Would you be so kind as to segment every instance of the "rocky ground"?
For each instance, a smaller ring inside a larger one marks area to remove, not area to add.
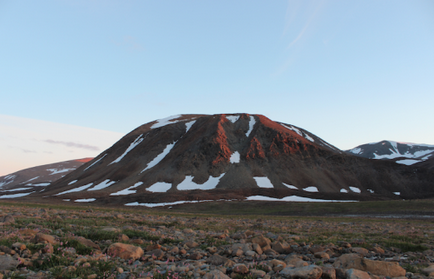
[[[100,209],[81,207],[74,208],[21,206],[4,204],[0,206],[0,278],[114,278],[118,279],[141,278],[434,278],[434,223],[432,219],[425,220],[307,217],[232,216],[226,217],[151,212],[143,210]]]

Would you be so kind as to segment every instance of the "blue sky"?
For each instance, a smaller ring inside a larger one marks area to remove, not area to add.
[[[341,149],[348,149],[364,143],[385,140],[434,144],[433,113],[434,91],[434,1],[327,1],[156,1],[66,0],[22,1],[0,0],[0,79],[1,115],[24,119],[43,121],[113,132],[114,138],[152,120],[183,113],[202,113],[206,114],[242,112],[265,115],[271,119],[295,125],[308,130]],[[86,143],[88,134],[83,133],[82,144]],[[25,160],[24,154],[17,154],[19,159]],[[6,140],[3,134],[3,148]]]

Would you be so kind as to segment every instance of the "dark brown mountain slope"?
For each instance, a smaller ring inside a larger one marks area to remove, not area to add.
[[[278,198],[282,198],[295,195],[300,197],[333,200],[358,200],[426,198],[434,195],[433,185],[434,173],[426,169],[397,164],[390,161],[380,161],[357,157],[341,151],[307,131],[292,125],[272,121],[261,115],[237,114],[219,115],[183,115],[148,123],[137,128],[94,159],[46,188],[43,193],[31,195],[68,200],[86,199],[95,203],[106,204],[120,204],[170,202],[192,200],[242,199],[258,195]]]

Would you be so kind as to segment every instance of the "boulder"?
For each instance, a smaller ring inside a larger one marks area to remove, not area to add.
[[[216,269],[217,270],[210,271],[210,272],[205,274],[202,278],[205,279],[230,279],[230,277],[224,274],[220,271]]]
[[[369,272],[376,275],[395,277],[405,276],[406,272],[404,268],[403,268],[396,262],[375,261],[363,258],[358,254],[344,254],[335,261],[333,265],[336,268],[351,269],[351,268]]]
[[[369,252],[366,248],[358,247],[355,247],[351,248],[351,251],[354,253],[360,254],[361,255],[366,256]]]
[[[33,239],[33,243],[46,243],[55,244],[56,242],[56,240],[54,236],[46,234],[40,233],[37,233]]]
[[[20,262],[9,255],[0,255],[0,271],[11,270],[16,268]]]
[[[235,273],[242,274],[247,274],[249,271],[248,267],[244,264],[235,264],[233,268],[233,270]]]
[[[107,251],[108,254],[112,256],[119,257],[123,259],[134,259],[132,260],[139,259],[144,253],[144,251],[139,247],[132,245],[120,243],[113,243],[115,244],[110,245]]]
[[[307,266],[299,267],[295,268],[287,267],[282,270],[281,270],[280,274],[283,278],[287,278],[308,279],[318,279],[321,277],[322,273],[322,269],[319,267],[315,265],[311,265]]]
[[[367,272],[356,269],[347,269],[345,273],[347,279],[371,279],[371,278]]]
[[[94,243],[93,241],[80,236],[79,237],[75,237],[76,240],[83,245],[87,247],[93,248],[99,250],[100,250],[100,246],[99,245]]]
[[[335,279],[337,278],[336,274],[336,270],[332,267],[328,265],[326,266],[321,266],[322,272],[322,274],[321,278],[326,279]]]
[[[266,250],[271,248],[271,240],[267,238],[262,235],[260,235],[253,238],[252,238],[251,242],[254,243],[258,244],[262,249],[262,250]]]

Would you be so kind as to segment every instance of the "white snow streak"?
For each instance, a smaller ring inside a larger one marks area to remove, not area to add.
[[[407,165],[411,165],[422,161],[418,160],[410,159],[406,159],[404,160],[399,160],[395,162],[397,163]]]
[[[358,147],[356,148],[354,148],[348,151],[354,154],[360,154],[362,151],[362,149]]]
[[[173,115],[175,116],[170,116],[166,118],[157,120],[157,121],[153,126],[152,124],[151,129],[155,129],[158,128],[171,124],[177,123],[179,121],[173,121],[173,120],[178,118],[182,116],[180,115]]]
[[[295,195],[285,197],[280,199],[276,198],[269,197],[265,196],[257,195],[255,196],[251,196],[246,199],[247,200],[252,201],[250,200],[259,201],[284,201],[289,202],[287,201],[294,202],[357,202],[359,201],[351,200],[329,200],[315,199],[297,196]]]
[[[312,186],[310,186],[302,189],[305,191],[310,192],[319,192],[317,188],[318,187]]]
[[[34,193],[34,191],[32,192],[26,193],[22,193],[7,195],[0,196],[0,199],[10,198],[14,198],[26,196],[32,193]]]
[[[104,158],[107,154],[104,155],[99,159],[93,163],[85,169],[84,168],[83,172],[90,168]]]
[[[26,184],[26,186],[30,186],[41,187],[50,185],[52,183],[38,183],[34,184],[28,183],[30,184]]]
[[[135,183],[134,185],[127,188],[114,193],[111,193],[110,196],[127,195],[136,193],[137,190],[130,190],[137,187],[143,184],[144,183],[140,181],[140,182]]]
[[[68,185],[71,185],[77,182],[79,180],[74,180],[70,182],[69,181]]]
[[[148,191],[153,192],[167,192],[172,186],[172,184],[170,183],[160,182],[158,182],[147,188]]]
[[[230,162],[233,163],[239,163],[240,161],[240,155],[238,151],[236,151],[231,155],[230,160]]]
[[[298,190],[299,190],[296,186],[287,184],[282,182],[284,186],[288,187],[289,189]]]
[[[274,188],[273,184],[271,182],[268,178],[269,177],[253,177],[255,180],[258,186],[258,187],[263,188]]]
[[[342,193],[348,193],[348,190],[347,190],[343,188],[339,191]]]
[[[211,202],[214,200],[197,200],[193,201],[178,201],[174,202],[158,203],[144,203],[134,202],[125,204],[125,206],[140,206],[155,207],[173,205],[187,203],[194,203],[207,202]],[[225,201],[229,201],[231,200],[227,200]]]
[[[78,192],[90,187],[94,184],[93,183],[89,183],[89,184],[84,185],[77,188],[74,188],[57,194],[55,196],[73,192]]]
[[[194,190],[198,189],[203,190],[209,190],[213,189],[218,185],[219,181],[223,176],[224,176],[225,172],[218,177],[214,177],[210,176],[208,180],[204,183],[202,184],[198,184],[192,181],[193,180],[193,176],[186,176],[183,182],[179,183],[177,187],[178,190]]]
[[[368,189],[366,190],[372,194],[374,193],[374,190],[370,189]]]
[[[402,194],[399,192],[393,192],[393,194],[398,195]]]
[[[350,190],[353,192],[357,193],[361,193],[361,190],[359,188],[351,186],[349,186]]]
[[[240,118],[239,114],[238,116],[226,116],[227,119],[233,123],[234,123]]]
[[[303,137],[312,142],[314,142],[314,139],[305,133],[301,131],[293,126],[290,126],[280,123],[282,126],[290,130],[294,131],[299,135]]]
[[[6,192],[19,191],[31,189],[32,188],[14,188],[16,189],[2,190],[2,192]]]
[[[186,127],[186,129],[185,133],[187,133],[192,126],[193,126],[196,121],[196,120],[188,122],[185,123]]]
[[[25,183],[27,183],[40,177],[38,176],[33,178],[32,178],[24,182]]]
[[[91,191],[100,190],[108,187],[114,184],[115,183],[117,182],[115,181],[110,181],[110,179],[107,179],[102,182],[96,185],[92,188],[87,190],[87,191]]]
[[[73,202],[92,202],[96,200],[95,198],[89,198],[87,199],[78,199]]]
[[[246,133],[246,137],[250,137],[249,136],[253,129],[256,122],[254,116],[250,116],[249,126],[249,130]]]
[[[167,154],[169,154],[171,150],[174,146],[176,143],[175,141],[174,143],[167,145],[163,152],[158,155],[149,163],[145,169],[140,172],[142,173],[146,171],[146,170],[150,169],[155,166],[163,160]]]
[[[55,169],[47,169],[47,171],[53,172],[49,175],[54,175],[60,173],[68,172],[76,169],[74,168],[69,168],[61,169],[57,169],[53,168]]]
[[[130,144],[130,145],[122,155],[120,156],[115,160],[109,164],[109,165],[120,162],[124,156],[126,156],[128,152],[129,152],[139,144],[143,141],[144,137],[143,139],[142,136],[144,134],[140,134],[142,135],[138,136],[134,142]]]

